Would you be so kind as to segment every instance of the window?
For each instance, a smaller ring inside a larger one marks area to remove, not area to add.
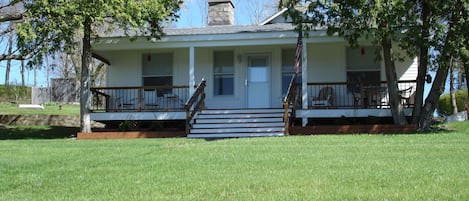
[[[214,95],[234,95],[234,51],[219,51],[214,53]]]
[[[158,53],[156,54],[146,54],[142,55],[142,63],[143,69],[142,67],[143,86],[171,86],[173,81],[173,57],[172,53]],[[165,94],[171,93],[171,89],[167,89],[158,91],[158,96],[162,96]]]
[[[286,95],[291,79],[295,72],[295,61],[296,63],[295,49],[283,49],[282,52],[282,65],[281,69],[282,77],[282,94]],[[301,75],[301,71],[300,71],[297,78],[296,83],[301,83],[302,76]]]
[[[380,63],[377,59],[376,54],[380,50],[376,47],[360,47],[358,48],[347,48],[347,82],[352,83],[348,86],[348,90],[351,91],[356,92],[360,90],[360,83],[364,84],[368,83],[369,84],[375,83],[376,85],[380,80]]]

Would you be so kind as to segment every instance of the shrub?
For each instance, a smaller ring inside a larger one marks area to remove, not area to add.
[[[31,87],[12,85],[0,85],[0,103],[30,103],[31,97]]]
[[[448,92],[448,94],[444,94],[439,98],[438,107],[438,113],[441,115],[448,115],[452,114],[450,95]],[[456,100],[458,111],[458,112],[466,110],[465,109],[466,104],[468,104],[468,94],[467,90],[460,90],[456,91]]]

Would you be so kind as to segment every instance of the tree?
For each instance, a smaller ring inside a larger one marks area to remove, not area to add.
[[[7,48],[6,52],[0,55],[0,61],[6,60],[6,64],[5,83],[7,86],[10,82],[10,74],[12,67],[12,60],[19,60],[24,61],[22,60],[29,58],[26,56],[19,55],[14,42],[16,37],[15,32],[16,24],[21,22],[22,18],[22,4],[18,1],[7,1],[0,3],[0,38],[7,38],[7,44],[3,43]],[[22,77],[22,83],[24,86],[24,72],[21,68],[20,70]]]
[[[259,24],[265,19],[277,11],[278,0],[251,0],[245,2],[244,7],[241,12],[246,12],[242,15],[247,16],[249,16],[251,24]]]
[[[258,24],[267,17],[272,14],[276,10],[272,10],[271,7],[268,7],[268,1],[260,0],[252,0],[248,2],[247,1],[245,5],[244,3],[245,8],[243,10],[250,19],[251,24]]]
[[[0,28],[0,37],[9,37],[10,33],[13,33],[13,35],[16,35],[16,24],[21,23],[23,20],[25,10],[24,9],[23,0],[10,0],[5,2],[0,3]],[[10,53],[0,54],[0,61],[9,60],[26,60],[31,58],[33,56],[30,54],[21,54],[17,48]],[[14,47],[19,48],[12,44]]]
[[[413,25],[408,33],[412,33],[411,38],[407,38],[403,44],[407,44],[409,45],[407,49],[412,49],[412,47],[416,47],[415,51],[419,52],[418,58],[419,58],[418,72],[417,72],[415,97],[414,102],[414,107],[412,113],[412,123],[418,123],[420,120],[420,115],[422,108],[423,102],[424,90],[426,79],[429,60],[429,52],[430,46],[429,41],[431,22],[432,9],[430,7],[429,0],[421,0],[417,2],[421,5],[417,6],[415,11],[420,17],[421,24],[417,24]]]
[[[358,39],[368,38],[382,47],[387,77],[391,108],[395,123],[400,124],[403,119],[400,104],[395,102],[401,97],[396,91],[393,62],[397,57],[391,52],[393,41],[399,41],[398,46],[406,51],[407,56],[414,57],[417,51],[419,55],[419,61],[415,107],[413,111],[413,121],[423,130],[430,129],[432,117],[439,98],[443,91],[448,73],[449,62],[451,57],[462,57],[459,49],[467,49],[469,42],[467,38],[469,34],[469,2],[460,0],[441,1],[433,0],[408,1],[404,0],[385,0],[381,1],[359,0],[352,1],[342,0],[308,0],[304,1],[292,0],[283,0],[282,5],[292,8],[298,3],[302,1],[305,12],[289,12],[294,21],[300,28],[309,30],[326,27],[329,34],[337,34],[348,40],[350,44],[355,45]],[[423,91],[427,69],[430,63],[436,67],[436,75],[430,93],[423,102]]]
[[[394,53],[393,43],[400,38],[399,30],[408,23],[407,19],[400,17],[407,12],[411,3],[388,0],[378,1],[356,0],[357,1],[343,0],[309,0],[305,1],[291,0],[284,0],[281,5],[289,8],[293,8],[302,1],[303,13],[295,9],[290,9],[289,15],[298,28],[308,31],[326,28],[329,35],[337,34],[341,37],[345,38],[352,47],[358,46],[359,40],[365,38],[369,39],[377,46],[381,47],[385,66],[388,93],[392,116],[396,125],[403,125],[407,124],[399,92],[398,83],[395,66],[395,61],[401,57]],[[413,15],[409,17],[415,18]]]
[[[179,8],[181,1],[177,0],[142,0],[138,1],[130,0],[89,0],[85,1],[77,0],[64,1],[58,0],[39,0],[25,2],[25,7],[26,11],[23,16],[24,22],[18,28],[18,44],[21,48],[22,52],[38,52],[37,56],[33,62],[40,62],[46,53],[52,53],[60,50],[65,52],[75,46],[74,37],[76,32],[80,32],[82,36],[82,46],[80,92],[80,123],[82,132],[91,132],[90,116],[89,112],[91,105],[91,95],[90,88],[91,84],[90,71],[90,65],[92,56],[91,49],[91,43],[92,37],[112,30],[118,28],[122,30],[125,35],[132,36],[145,35],[148,39],[153,38],[159,38],[163,33],[162,27],[168,22],[176,19],[176,12]]]
[[[449,70],[449,74],[450,96],[452,110],[452,114],[454,114],[458,113],[458,108],[456,100],[456,91],[454,85],[456,84],[454,83],[455,81],[454,73],[455,69],[454,62],[453,58],[451,58]]]
[[[436,53],[434,60],[437,67],[436,74],[433,84],[422,108],[418,125],[421,130],[427,130],[431,128],[433,114],[437,106],[439,98],[444,91],[447,77],[452,56],[453,57],[462,57],[460,50],[469,48],[469,43],[467,36],[469,33],[469,22],[467,21],[469,16],[469,2],[464,2],[461,0],[454,0],[442,2],[434,0],[436,1],[429,1],[429,4],[433,7],[432,13],[434,13],[431,20],[437,22],[440,26],[432,26],[431,32],[433,32],[433,35],[427,39]]]
[[[11,60],[7,60],[5,75],[5,85],[9,85],[10,79],[11,64]],[[8,35],[8,47],[7,54],[10,55],[13,53],[13,36],[14,38],[13,32],[10,32]],[[13,24],[10,24],[10,26],[13,26]]]
[[[71,79],[75,79],[79,81],[81,77],[81,54],[79,49],[74,49],[69,52],[56,52],[52,57],[53,62],[49,67],[54,75],[55,76],[60,78]],[[91,62],[90,66],[91,86],[97,86],[101,85],[105,78],[105,74],[106,64],[103,62],[95,59]],[[79,86],[79,83],[76,84]]]

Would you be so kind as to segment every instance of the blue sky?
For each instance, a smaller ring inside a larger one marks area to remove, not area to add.
[[[12,61],[12,63],[10,73],[10,83],[13,84],[17,85],[21,85],[22,80],[21,79],[20,69],[21,67],[21,62],[19,61]],[[47,71],[43,69],[37,71],[37,86],[39,87],[43,87],[47,86]],[[31,86],[33,86],[34,82],[34,71],[32,70],[26,70],[25,75],[25,79],[26,85]],[[0,61],[0,84],[4,84],[5,82],[6,70],[6,61],[2,61],[1,63]]]

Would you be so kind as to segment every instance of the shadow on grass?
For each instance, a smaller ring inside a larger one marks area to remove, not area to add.
[[[59,139],[75,137],[77,132],[81,129],[74,127],[70,127],[48,126],[43,127],[0,127],[0,140],[9,140],[32,139]]]

